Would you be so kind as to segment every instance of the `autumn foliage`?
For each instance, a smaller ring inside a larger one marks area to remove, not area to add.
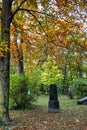
[[[77,1],[71,0],[59,0],[61,1],[56,0],[52,1],[46,0],[7,0],[7,4],[5,0],[0,1],[0,14],[1,20],[0,22],[1,26],[0,33],[1,31],[0,48],[0,77],[1,91],[4,85],[4,88],[2,94],[3,98],[2,99],[4,109],[3,110],[3,115],[5,115],[4,120],[8,120],[9,116],[8,108],[9,102],[9,93],[10,71],[11,69],[10,64],[16,66],[19,76],[25,73],[26,71],[30,76],[33,69],[38,66],[42,66],[43,63],[47,60],[48,56],[53,57],[56,62],[63,73],[64,77],[64,83],[66,87],[69,83],[67,82],[68,76],[69,73],[72,78],[71,79],[72,81],[74,74],[78,77],[82,77],[84,72],[86,76],[86,70],[87,64],[86,58],[87,52],[86,54],[87,48],[87,24],[86,26],[87,19],[86,12],[87,8],[87,4],[86,0],[75,0]]]

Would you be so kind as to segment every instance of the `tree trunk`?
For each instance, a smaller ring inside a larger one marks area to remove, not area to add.
[[[24,74],[23,62],[23,58],[22,55],[20,60],[19,58],[18,65],[18,73],[19,75]]]
[[[64,76],[63,81],[63,85],[62,94],[67,94],[68,92],[68,88],[67,75],[67,60],[66,58],[66,62],[63,67],[63,76],[64,74],[63,78]]]
[[[17,55],[18,62],[17,60],[17,71],[19,75],[23,75],[24,73],[23,59],[23,53],[21,45],[22,45],[23,41],[21,40],[20,39],[21,44],[20,42],[20,47],[18,46],[17,39],[17,31],[16,34],[15,45],[17,49],[16,51]]]
[[[20,51],[18,48],[18,73],[19,75],[23,75],[24,74],[24,70],[23,59],[23,53],[21,45],[20,46]],[[22,45],[22,41],[21,39],[21,43]]]
[[[9,120],[9,88],[10,72],[10,52],[6,50],[5,49],[6,46],[9,50],[10,46],[10,25],[12,17],[11,12],[11,0],[2,0],[2,12],[1,27],[1,37],[2,43],[5,43],[2,45],[3,51],[3,56],[0,57],[0,93],[1,101],[0,105],[1,109],[0,108],[1,117],[2,121],[6,123],[9,122],[10,118]]]

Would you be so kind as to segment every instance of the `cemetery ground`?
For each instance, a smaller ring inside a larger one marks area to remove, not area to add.
[[[0,128],[0,130],[87,130],[87,105],[77,105],[77,100],[75,99],[70,100],[67,96],[59,96],[60,112],[61,113],[51,113],[47,112],[48,98],[48,96],[46,96],[42,95],[44,96],[39,96],[37,102],[34,103],[35,107],[31,110],[10,110],[10,116],[13,121],[12,121],[11,125],[7,126],[4,126]]]

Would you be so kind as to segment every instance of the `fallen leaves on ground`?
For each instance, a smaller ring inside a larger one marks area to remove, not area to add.
[[[17,111],[18,110],[12,111],[10,111],[10,116],[13,121],[13,122],[10,126],[6,126],[6,130],[87,130],[87,110],[85,109],[75,109],[77,108],[73,109],[71,108],[67,109],[62,109],[61,108],[60,113],[51,113],[47,112],[47,108],[37,108],[33,110]],[[4,130],[2,127],[0,130]]]

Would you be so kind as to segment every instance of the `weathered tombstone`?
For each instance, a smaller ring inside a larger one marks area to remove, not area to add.
[[[60,110],[58,98],[57,88],[56,84],[51,84],[50,87],[50,92],[48,106],[48,112],[59,112]]]
[[[77,101],[77,104],[86,104],[87,106],[87,96],[83,98],[82,98]]]

